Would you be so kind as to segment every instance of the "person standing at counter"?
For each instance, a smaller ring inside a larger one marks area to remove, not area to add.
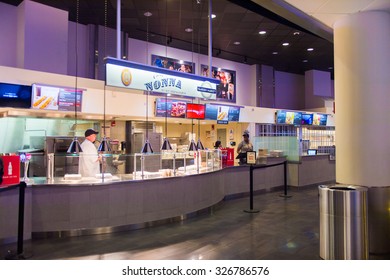
[[[95,175],[100,173],[100,162],[101,158],[98,154],[98,152],[94,144],[98,132],[92,129],[87,129],[85,132],[85,140],[81,143],[81,147],[83,151],[80,155],[79,162],[79,173],[84,177],[95,177]]]
[[[246,129],[243,134],[243,141],[239,143],[238,147],[237,148],[237,152],[240,156],[240,154],[246,154],[246,152],[251,151],[253,151],[253,146],[249,139],[249,133]],[[246,157],[242,157],[244,156],[242,155],[239,157],[240,163],[239,161],[240,165],[245,164],[246,164]]]

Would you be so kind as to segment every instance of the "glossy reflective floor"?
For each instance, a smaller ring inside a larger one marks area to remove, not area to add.
[[[279,196],[280,192],[273,192],[254,196],[254,208],[261,211],[257,213],[247,213],[243,211],[249,209],[249,197],[225,201],[209,215],[204,215],[189,219],[179,223],[173,223],[151,228],[119,233],[57,239],[49,239],[26,241],[24,245],[24,255],[29,259],[47,260],[54,259],[111,259],[115,260],[164,259],[256,259],[279,260],[319,260],[319,230],[318,197],[317,187],[294,189],[288,192],[293,196],[287,199]],[[0,247],[1,252],[4,256],[8,249],[16,250],[15,244]],[[370,259],[388,259],[389,256],[371,256]]]

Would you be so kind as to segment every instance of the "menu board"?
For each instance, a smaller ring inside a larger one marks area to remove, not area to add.
[[[302,114],[301,112],[297,112],[289,111],[278,110],[276,114],[276,123],[279,124],[283,124],[300,125],[302,121]]]
[[[226,124],[230,121],[239,121],[240,107],[234,106],[228,106],[212,104],[206,104],[205,120],[206,119],[213,120],[217,120],[217,123],[224,124]]]
[[[217,120],[217,123],[222,124],[227,124],[229,120],[229,106],[224,106],[212,104],[206,104],[206,109],[205,118],[211,120]]]
[[[33,84],[32,89],[31,108],[41,110],[71,111],[75,111],[75,109],[80,112],[81,111],[82,97],[83,89],[67,88],[52,86],[45,85]]]
[[[235,107],[229,106],[229,121],[233,121],[237,122],[239,121],[240,107]]]
[[[187,106],[187,118],[194,119],[204,119],[205,117],[205,105],[201,104],[188,103]]]
[[[302,117],[301,124],[304,125],[312,125],[313,121],[313,114],[303,113],[302,112]]]
[[[311,124],[321,126],[326,126],[327,122],[327,116],[326,114],[322,114],[314,113],[313,116],[313,123]]]
[[[168,99],[167,100],[163,98],[157,98],[156,101],[155,116],[158,117],[166,117],[185,118],[186,114],[186,110],[187,104],[185,101]]]
[[[26,108],[31,108],[31,97],[32,87],[30,86],[16,84],[0,83],[0,107]]]

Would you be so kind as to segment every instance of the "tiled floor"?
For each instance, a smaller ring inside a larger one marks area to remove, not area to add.
[[[175,223],[151,228],[119,233],[68,238],[36,240],[24,242],[25,256],[29,259],[47,260],[52,259],[113,259],[117,260],[130,259],[233,259],[302,260],[319,260],[319,233],[318,192],[316,187],[289,191],[294,196],[287,199],[279,196],[279,192],[268,193],[255,196],[254,203],[254,209],[260,209],[259,213],[252,214],[242,211],[249,208],[249,197],[226,201],[209,215],[198,216],[180,223]],[[8,249],[14,249],[15,245],[7,245],[0,248],[4,256]],[[376,256],[371,258],[388,259],[389,256]]]

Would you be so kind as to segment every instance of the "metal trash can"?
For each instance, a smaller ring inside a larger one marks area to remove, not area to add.
[[[358,186],[340,185],[319,185],[319,192],[320,229],[320,258],[328,260],[361,260],[369,258],[367,208],[367,188]]]

